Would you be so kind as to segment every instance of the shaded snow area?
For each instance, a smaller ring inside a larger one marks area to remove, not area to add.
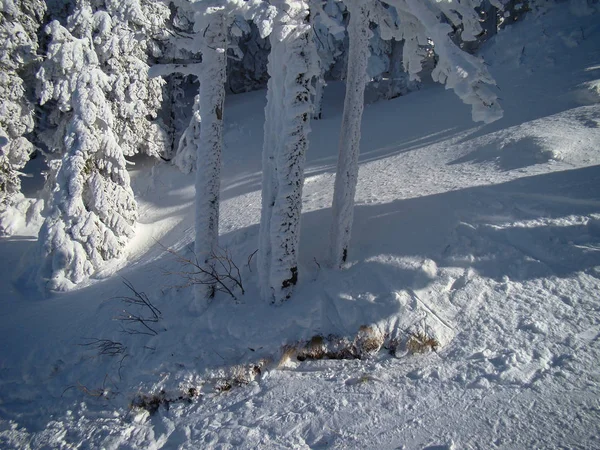
[[[280,307],[262,303],[256,284],[256,259],[250,256],[257,249],[265,91],[228,97],[225,118],[220,241],[239,265],[246,293],[235,300],[220,293],[201,315],[189,314],[193,290],[178,273],[185,270],[165,248],[192,257],[194,176],[181,174],[175,167],[138,158],[131,174],[139,209],[139,222],[125,258],[79,289],[44,299],[30,280],[37,260],[35,238],[24,234],[0,240],[0,448],[133,448],[139,449],[258,448],[463,449],[600,448],[600,16],[573,17],[565,6],[506,28],[481,50],[499,86],[505,118],[486,126],[472,123],[469,107],[440,85],[426,84],[420,92],[365,106],[353,237],[346,267],[336,273],[325,268],[338,137],[345,86],[333,82],[326,88],[322,121],[313,122],[308,155],[301,237],[300,282],[294,297]],[[418,332],[437,340],[436,351],[412,352],[401,346],[354,359],[297,360],[296,352],[281,350],[301,341],[333,346],[335,340],[352,339],[360,332],[387,336],[386,345]],[[134,296],[122,279],[147,296],[156,310],[118,298]]]

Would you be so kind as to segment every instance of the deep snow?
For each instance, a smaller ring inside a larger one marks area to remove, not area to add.
[[[294,298],[279,308],[263,303],[256,288],[256,260],[246,263],[257,246],[265,92],[228,97],[226,105],[222,183],[221,241],[240,263],[247,293],[238,302],[219,296],[202,315],[189,315],[192,292],[175,273],[181,268],[164,246],[188,255],[193,243],[193,175],[183,175],[174,167],[139,158],[131,175],[141,218],[127,255],[78,290],[43,299],[29,281],[37,263],[34,230],[0,241],[0,311],[0,448],[438,448],[600,448],[600,80],[600,14],[576,18],[563,6],[505,29],[482,50],[499,87],[505,118],[486,126],[472,123],[469,108],[442,86],[427,84],[421,91],[394,100],[367,105],[363,117],[360,168],[352,242],[347,267],[338,273],[324,268],[344,85],[333,83],[326,88],[322,121],[313,122],[307,163],[300,259],[301,280]],[[272,364],[251,384],[217,394],[213,384],[233,365],[277,357],[281,345],[320,334],[352,336],[366,323],[388,332],[423,326],[444,345],[436,352],[419,355],[381,353],[367,360],[292,362],[277,370]],[[129,295],[121,276],[147,294],[162,314],[154,336],[122,332],[121,312],[137,310],[114,297]],[[153,415],[127,407],[137,392],[175,391],[196,387],[204,394],[190,403],[175,403]],[[90,339],[113,339],[127,348],[114,356],[99,356]]]

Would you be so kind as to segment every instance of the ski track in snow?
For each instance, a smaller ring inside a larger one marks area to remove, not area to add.
[[[29,236],[1,240],[0,382],[0,448],[349,448],[378,449],[599,448],[600,431],[600,102],[592,87],[600,75],[600,16],[573,18],[562,8],[505,29],[483,51],[500,88],[506,118],[485,127],[471,122],[469,108],[440,86],[427,86],[420,92],[364,108],[360,168],[350,260],[345,270],[333,273],[324,266],[344,86],[333,82],[325,91],[324,120],[313,123],[307,164],[300,259],[302,279],[294,299],[278,308],[262,304],[255,285],[256,260],[244,265],[257,246],[260,211],[260,171],[264,91],[227,98],[220,237],[241,264],[247,292],[237,303],[222,296],[198,317],[187,313],[192,290],[178,287],[178,264],[162,249],[166,246],[188,256],[193,238],[193,175],[183,175],[172,167],[140,159],[132,176],[141,219],[126,259],[115,263],[81,289],[43,299],[27,283],[35,266],[35,245]],[[276,357],[282,344],[330,333],[351,337],[365,323],[390,332],[420,325],[436,336],[442,345],[439,351],[418,355],[381,353],[367,360],[293,362],[278,370],[271,366],[250,384],[217,394],[207,383],[193,403],[174,403],[152,415],[127,408],[135,392],[174,392],[223,376],[222,367]],[[129,307],[113,297],[128,295],[120,276],[147,294],[162,313],[155,336],[123,333],[117,317]],[[128,348],[116,357],[99,356],[93,347],[83,346],[91,338],[114,339]]]

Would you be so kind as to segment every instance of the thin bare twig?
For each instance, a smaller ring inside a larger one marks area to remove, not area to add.
[[[187,269],[176,272],[165,272],[168,274],[177,274],[188,282],[181,287],[186,287],[192,285],[206,285],[210,287],[211,291],[210,297],[214,296],[214,292],[223,292],[237,300],[235,293],[238,289],[243,296],[245,292],[239,267],[235,262],[231,253],[228,249],[218,248],[209,255],[203,263],[199,263],[197,255],[194,254],[193,259],[185,257],[178,253],[174,250],[163,246],[166,251],[175,256],[176,260]]]
[[[162,313],[149,299],[145,293],[137,291],[131,283],[124,278],[123,282],[132,292],[134,296],[129,296],[115,297],[125,303],[139,307],[150,312],[150,318],[141,314],[133,313],[127,310],[123,310],[121,315],[115,318],[127,324],[133,324],[134,326],[123,327],[123,331],[129,334],[141,334],[154,336],[159,334],[149,323],[156,323],[161,319]],[[142,330],[136,328],[135,324],[141,325]]]
[[[252,272],[251,265],[252,257],[253,259],[254,255],[258,252],[258,249],[255,250],[255,251],[250,254],[248,258],[247,265],[250,271],[251,272]]]
[[[114,341],[107,339],[85,338],[91,342],[79,344],[81,346],[89,347],[93,347],[97,349],[99,355],[103,355],[114,356],[125,353],[127,348],[122,343]]]

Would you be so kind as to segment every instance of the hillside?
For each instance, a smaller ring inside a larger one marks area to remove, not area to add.
[[[600,33],[600,14],[577,17],[563,3],[542,14],[528,16],[487,42],[481,51],[500,89],[504,118],[485,127],[472,122],[470,110],[451,91],[427,82],[420,91],[392,100],[368,104],[363,117],[360,169],[352,244],[347,266],[340,272],[324,268],[344,85],[332,82],[325,90],[323,120],[313,122],[303,198],[300,282],[293,299],[279,308],[262,302],[256,287],[255,260],[249,257],[257,249],[265,92],[228,96],[225,112],[225,142],[222,185],[221,240],[240,267],[245,290],[236,300],[220,294],[201,315],[189,314],[192,290],[181,277],[182,266],[166,248],[190,258],[193,235],[194,178],[165,163],[137,157],[131,179],[141,217],[126,256],[74,291],[43,298],[31,280],[36,267],[35,228],[0,240],[0,448],[371,448],[375,449],[552,448],[597,448],[600,437]],[[384,351],[363,360],[289,361],[278,367],[282,346],[319,335],[353,338],[363,324],[393,336],[419,329],[438,340],[438,351],[419,354]],[[161,312],[149,331],[122,318],[149,312],[118,298],[133,295],[122,280],[126,280]],[[194,392],[190,401],[177,401],[152,413],[129,407],[139,393],[158,394],[163,390],[168,397]],[[249,384],[216,391],[237,364],[252,364],[269,359]],[[104,339],[113,342],[109,350],[101,346]]]

